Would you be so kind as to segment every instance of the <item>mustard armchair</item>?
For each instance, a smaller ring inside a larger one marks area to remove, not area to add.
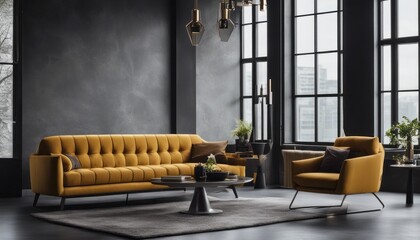
[[[371,137],[353,136],[351,137],[340,137],[335,140],[334,147],[350,149],[350,156],[342,163],[340,172],[336,173],[319,171],[324,156],[301,160],[292,162],[292,170],[293,188],[297,190],[289,206],[290,210],[301,208],[339,207],[342,206],[347,195],[368,193],[372,193],[381,204],[383,209],[385,206],[376,194],[380,189],[383,171],[384,155],[384,150],[382,145],[377,137]],[[328,206],[317,206],[291,207],[294,202],[299,191],[344,195],[340,205]]]

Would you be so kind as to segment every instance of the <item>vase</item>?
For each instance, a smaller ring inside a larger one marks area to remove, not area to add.
[[[405,154],[408,160],[408,161],[412,161],[414,158],[414,147],[412,143],[413,142],[407,142],[407,145]]]
[[[197,182],[201,182],[206,180],[206,172],[204,166],[200,163],[194,167],[194,177]]]

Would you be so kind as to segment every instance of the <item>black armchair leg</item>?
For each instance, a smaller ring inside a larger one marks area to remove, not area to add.
[[[33,207],[36,207],[40,194],[36,193],[34,199],[33,203]]]
[[[344,195],[343,199],[342,200],[340,205],[321,206],[310,206],[296,207],[292,207],[292,205],[299,191],[296,191],[296,192],[289,206],[290,211],[291,210],[307,208],[323,208],[338,207],[342,207],[345,200],[347,196],[348,195]]]
[[[66,199],[67,198],[63,197],[62,196],[60,206],[60,210],[64,210],[65,205],[65,201]]]
[[[384,204],[379,197],[374,193],[372,191],[372,193],[380,203],[382,206],[382,210],[385,206]]]

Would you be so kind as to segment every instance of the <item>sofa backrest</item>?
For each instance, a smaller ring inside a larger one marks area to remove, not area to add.
[[[187,162],[190,157],[192,144],[205,142],[199,135],[177,134],[145,134],[143,135],[65,135],[44,137],[40,143],[36,155],[67,154],[77,155],[82,168],[117,167],[143,165],[149,165],[170,164]]]

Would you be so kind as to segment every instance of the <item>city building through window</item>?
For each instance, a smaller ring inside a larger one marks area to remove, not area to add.
[[[294,120],[294,142],[321,143],[333,142],[337,136],[343,135],[342,128],[342,53],[342,2],[339,0],[294,0],[294,83],[293,98]]]
[[[407,117],[411,120],[419,117],[419,15],[419,4],[418,0],[381,0],[379,5],[380,9],[380,60],[380,97],[381,109],[380,113],[381,120],[380,129],[383,143],[387,144],[390,140],[385,136],[385,132],[391,127],[391,124],[402,120],[403,115]],[[416,145],[418,139],[413,139]]]

